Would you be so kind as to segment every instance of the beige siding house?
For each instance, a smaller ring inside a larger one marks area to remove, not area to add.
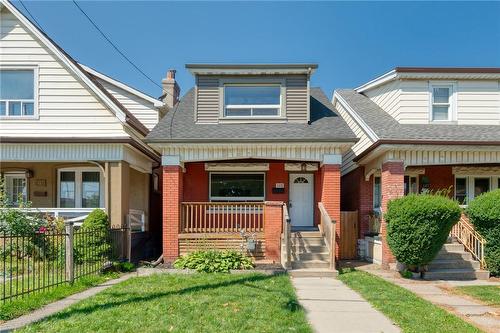
[[[113,226],[124,226],[130,218],[134,232],[146,232],[154,228],[155,215],[150,212],[151,202],[157,194],[154,187],[160,185],[154,169],[159,165],[159,153],[142,141],[161,116],[159,109],[162,102],[94,70],[77,63],[66,53],[8,2],[1,2],[0,8],[0,172],[5,181],[6,190],[12,204],[16,205],[20,196],[32,203],[32,209],[63,217],[79,222],[93,209],[100,208],[108,212]]]

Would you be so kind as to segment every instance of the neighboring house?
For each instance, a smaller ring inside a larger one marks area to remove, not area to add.
[[[359,210],[360,224],[359,237],[363,238],[370,228],[370,217],[385,212],[389,200],[411,193],[417,193],[427,190],[451,189],[450,195],[464,205],[480,194],[500,187],[500,68],[398,68],[353,90],[338,90],[333,93],[333,104],[360,140],[343,156],[342,175],[342,210]],[[380,260],[386,266],[394,260],[385,241],[385,222],[381,219],[382,251]]]
[[[158,210],[150,211],[150,205],[159,195],[159,178],[162,174],[153,175],[160,162],[160,155],[143,140],[162,115],[159,107],[164,104],[160,101],[78,63],[74,60],[8,2],[1,2],[0,7],[1,21],[0,52],[0,172],[5,179],[8,196],[14,206],[20,197],[31,202],[34,209],[79,221],[93,209],[100,208],[106,210],[114,227],[123,227],[128,218],[132,216],[134,231],[154,230],[155,215],[158,222],[161,214]],[[156,233],[160,234],[161,226],[157,224]]]
[[[283,219],[286,209],[283,204],[287,203],[292,226],[299,230],[314,230],[320,221],[318,203],[322,202],[331,218],[338,221],[340,217],[340,172],[341,158],[357,140],[353,133],[335,110],[321,89],[310,87],[310,77],[318,66],[313,64],[290,64],[222,65],[196,64],[185,66],[195,77],[195,87],[187,92],[174,109],[166,115],[147,137],[147,143],[162,152],[163,178],[163,253],[166,261],[171,261],[180,255],[205,246],[240,250],[240,246],[248,247],[257,258],[279,262]],[[257,249],[253,249],[253,240],[257,240]]]

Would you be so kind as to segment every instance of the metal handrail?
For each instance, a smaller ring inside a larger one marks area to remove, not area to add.
[[[291,267],[291,220],[288,211],[287,205],[283,203],[283,230],[286,254],[285,255],[285,269],[290,269]]]
[[[486,265],[484,253],[484,249],[486,241],[474,228],[470,223],[467,217],[463,213],[459,220],[452,228],[450,232],[450,236],[456,238],[459,243],[463,244],[466,250],[471,253],[474,259],[479,261],[482,269],[486,268]]]

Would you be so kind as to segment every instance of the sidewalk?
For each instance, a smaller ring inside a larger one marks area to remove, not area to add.
[[[306,311],[308,319],[316,332],[321,333],[333,333],[337,332],[342,333],[387,333],[400,332],[400,329],[381,313],[373,308],[367,301],[340,281],[332,278],[292,278],[292,282],[296,290],[299,301]]]
[[[63,299],[46,305],[44,307],[22,316],[3,323],[0,326],[0,333],[9,332],[23,327],[41,320],[62,310],[80,301],[90,297],[110,287],[137,275],[137,273],[128,273],[116,279],[107,281],[97,286],[88,289],[82,292],[74,294]]]
[[[478,281],[432,281],[414,280],[401,278],[398,272],[383,270],[373,265],[359,266],[357,269],[366,271],[382,278],[392,283],[404,288],[458,316],[476,326],[487,332],[500,332],[500,309],[485,305],[462,296],[446,291],[448,289],[459,286],[482,285],[500,285],[498,282]]]

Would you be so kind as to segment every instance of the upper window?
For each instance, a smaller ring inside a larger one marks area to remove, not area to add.
[[[278,85],[226,85],[224,88],[224,117],[275,117],[280,116],[281,108],[281,87]]]
[[[260,201],[264,200],[265,193],[264,186],[264,173],[210,173],[210,200],[227,201]]]
[[[452,121],[452,105],[453,85],[432,85],[431,90],[431,115],[432,121]]]
[[[35,114],[35,79],[34,70],[30,69],[28,70],[0,69],[0,116],[5,117],[33,117]]]

